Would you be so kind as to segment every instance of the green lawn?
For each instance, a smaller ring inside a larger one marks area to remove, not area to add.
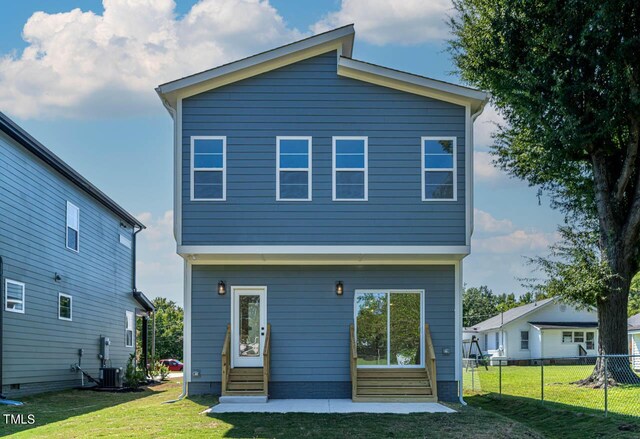
[[[540,434],[518,422],[484,410],[456,405],[451,407],[461,411],[456,414],[373,415],[358,414],[338,415],[286,414],[241,414],[203,415],[202,411],[217,401],[211,396],[195,397],[173,404],[161,404],[177,396],[181,388],[179,381],[174,381],[138,393],[116,394],[74,390],[25,398],[23,408],[3,408],[3,413],[33,413],[36,417],[36,426],[0,426],[2,435],[14,433],[16,437],[74,438],[79,437],[155,437],[263,438],[422,438],[426,437],[447,438],[543,438]]]
[[[543,406],[538,402],[528,398],[505,397],[501,400],[479,395],[466,397],[471,406],[451,405],[460,413],[452,414],[376,415],[358,414],[339,415],[287,414],[227,414],[209,415],[201,414],[203,410],[217,402],[212,396],[198,396],[172,404],[161,404],[180,394],[181,386],[177,379],[141,392],[117,394],[75,390],[35,396],[23,399],[26,405],[20,408],[2,407],[2,413],[34,414],[36,418],[35,426],[13,426],[0,424],[0,434],[18,437],[77,438],[111,437],[154,438],[172,437],[247,438],[460,438],[468,439],[483,438],[529,438],[581,438],[601,437],[626,439],[640,437],[640,421],[631,417],[614,415],[607,418],[592,415],[588,410],[581,413],[565,410],[562,405],[550,403]]]
[[[604,389],[596,389],[578,386],[570,383],[587,377],[593,369],[593,365],[559,366],[544,366],[544,403],[557,403],[565,405],[568,410],[574,408],[579,411],[583,409],[592,409],[601,413],[604,409]],[[541,366],[502,366],[502,394],[540,401],[541,397]],[[608,402],[609,412],[627,415],[640,416],[640,386],[617,386],[608,389]],[[472,375],[471,370],[465,370],[464,375],[465,391],[468,395],[479,394],[499,394],[499,369],[496,365],[487,370],[481,367]]]

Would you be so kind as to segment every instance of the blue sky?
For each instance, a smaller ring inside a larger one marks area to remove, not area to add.
[[[311,2],[290,0],[132,0],[78,1],[22,0],[5,7],[0,18],[0,110],[10,115],[24,128],[150,227],[141,235],[138,285],[150,296],[164,296],[182,302],[181,260],[175,255],[171,229],[172,187],[172,122],[152,89],[158,84],[353,21],[356,27],[355,58],[447,81],[459,82],[446,49],[448,31],[444,21],[450,12],[449,0],[418,1],[315,0]],[[537,190],[507,177],[490,165],[487,153],[493,122],[501,119],[490,107],[477,123],[475,192],[476,222],[472,253],[465,261],[464,281],[469,285],[485,284],[497,292],[523,292],[517,278],[530,275],[524,257],[546,253],[546,247],[556,239],[555,229],[562,216],[548,207],[548,199],[538,203]]]

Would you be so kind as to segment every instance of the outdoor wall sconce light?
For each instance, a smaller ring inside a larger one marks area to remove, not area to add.
[[[57,282],[61,281],[62,278],[61,275],[56,272],[55,274],[54,272],[54,281]]]
[[[336,294],[340,296],[343,295],[344,290],[342,281],[337,281],[335,289]]]
[[[226,294],[226,286],[224,281],[220,280],[218,284],[218,293],[219,295],[223,295]]]

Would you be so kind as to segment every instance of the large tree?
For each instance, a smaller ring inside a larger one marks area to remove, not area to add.
[[[183,356],[183,310],[175,302],[162,297],[156,297],[153,302],[155,308],[156,328],[156,359],[161,359],[172,358],[181,360]]]
[[[639,269],[640,217],[640,157],[638,153],[640,134],[640,3],[636,0],[605,1],[601,0],[519,0],[454,0],[455,15],[450,19],[454,36],[451,46],[454,59],[464,80],[490,92],[493,103],[505,117],[506,124],[499,128],[493,149],[497,164],[511,174],[547,191],[552,196],[552,206],[563,210],[569,220],[595,220],[604,263],[613,275],[606,277],[605,292],[596,298],[600,328],[599,351],[604,354],[627,354],[627,308],[631,279]],[[616,381],[628,376],[628,365],[610,371]],[[600,364],[593,376],[604,373]]]

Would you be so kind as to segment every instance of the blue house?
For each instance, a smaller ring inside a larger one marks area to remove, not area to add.
[[[175,131],[175,239],[185,267],[185,392],[212,393],[226,397],[281,398],[351,398],[355,401],[450,401],[458,399],[461,376],[461,317],[462,259],[469,254],[473,223],[472,154],[472,125],[488,99],[484,92],[352,59],[354,26],[346,26],[159,86],[156,90],[173,118]]]
[[[136,317],[142,318],[144,327],[154,306],[135,287],[135,236],[145,226],[8,118],[0,112],[0,283],[2,287],[2,310],[0,314],[0,382],[3,395],[15,398],[28,394],[77,386],[87,382],[77,366],[98,380],[104,367],[123,368],[136,345]],[[146,358],[145,342],[141,357]]]

